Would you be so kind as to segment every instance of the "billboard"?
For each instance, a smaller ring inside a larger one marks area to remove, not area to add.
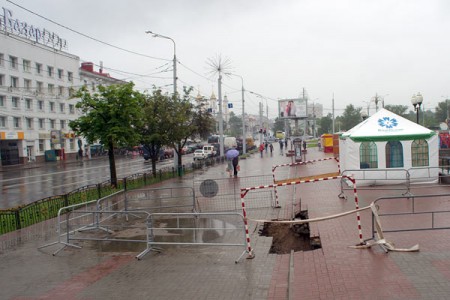
[[[279,113],[279,117],[282,118],[305,118],[307,117],[306,106],[306,99],[301,98],[298,98],[294,99],[288,99],[280,100],[278,101]]]

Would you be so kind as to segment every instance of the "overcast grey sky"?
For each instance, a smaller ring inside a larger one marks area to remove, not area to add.
[[[349,103],[366,109],[370,99],[376,95],[385,95],[385,104],[401,104],[413,108],[410,101],[413,94],[422,92],[425,108],[433,108],[450,94],[449,74],[450,70],[450,1],[428,0],[382,0],[378,1],[350,0],[271,1],[265,0],[209,0],[175,1],[135,0],[122,1],[100,0],[11,0],[15,3],[56,22],[105,42],[159,59],[152,59],[118,50],[78,35],[30,13],[5,0],[0,0],[1,6],[13,10],[14,17],[38,27],[44,27],[57,33],[69,42],[68,52],[78,55],[82,61],[103,62],[105,68],[112,76],[134,81],[139,89],[172,84],[171,60],[173,56],[173,44],[168,40],[153,37],[144,32],[150,30],[175,39],[178,64],[179,92],[183,85],[194,86],[194,97],[198,92],[209,97],[213,91],[217,95],[217,76],[211,77],[207,61],[219,56],[230,61],[232,72],[243,76],[245,88],[265,96],[269,107],[269,115],[274,118],[278,112],[276,99],[297,98],[305,87],[310,99],[323,105],[325,114],[331,112],[332,97],[334,93],[336,114],[340,114]],[[223,93],[233,103],[235,114],[241,114],[241,79],[237,77],[224,77]],[[246,92],[246,111],[256,113],[260,98]],[[132,73],[136,75],[112,71],[106,68]],[[169,93],[173,86],[164,86]],[[376,111],[371,103],[371,114]]]

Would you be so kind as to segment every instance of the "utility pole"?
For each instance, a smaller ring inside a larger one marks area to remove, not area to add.
[[[334,94],[333,92],[332,99],[332,132],[334,135],[335,131],[335,117],[334,102]]]
[[[222,94],[221,87],[222,79],[222,75],[223,74],[219,73],[218,86],[219,107],[219,139],[220,151],[220,155],[221,157],[224,156],[224,151],[223,124],[223,118],[222,99]]]
[[[262,102],[259,102],[259,117],[260,133],[260,144],[261,144],[263,140],[262,137],[262,131],[261,133],[262,127],[262,123],[263,107]]]

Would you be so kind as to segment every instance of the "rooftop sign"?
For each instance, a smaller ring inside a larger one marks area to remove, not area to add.
[[[13,18],[13,11],[9,9],[2,7],[3,14],[0,18],[0,30],[4,30],[5,32],[9,32],[28,39],[41,44],[55,48],[60,49],[67,49],[67,41],[55,33],[51,32],[44,28],[39,28],[27,23],[28,22],[23,22],[18,19]]]

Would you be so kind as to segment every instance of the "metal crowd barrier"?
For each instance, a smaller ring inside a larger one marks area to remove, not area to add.
[[[404,169],[355,169],[353,170],[342,170],[340,175],[354,177],[358,182],[358,189],[361,190],[402,190],[406,191],[401,195],[410,195],[410,184],[411,186],[410,178],[410,174],[408,170]],[[340,185],[341,185],[341,194],[343,194],[345,190],[353,190],[352,186],[348,186],[345,182],[345,178],[342,178]],[[382,185],[376,185],[385,182],[389,182],[389,185],[384,184]],[[364,181],[369,181],[370,183],[366,185]]]
[[[432,194],[382,197],[378,198],[373,202],[377,208],[379,217],[383,226],[383,233],[392,232],[415,231],[427,230],[450,229],[450,193],[444,194]],[[375,234],[376,230],[375,223],[375,218],[372,212],[372,239],[375,239]]]

